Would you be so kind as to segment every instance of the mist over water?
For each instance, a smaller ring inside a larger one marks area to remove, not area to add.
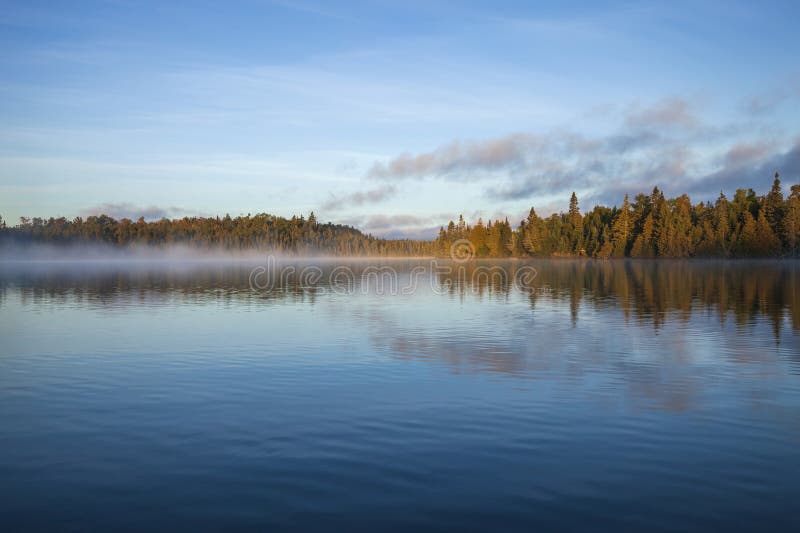
[[[119,263],[130,262],[175,263],[201,261],[250,261],[263,260],[269,253],[278,257],[282,256],[269,250],[244,249],[240,250],[224,249],[220,247],[204,247],[175,244],[162,246],[140,245],[117,246],[98,243],[65,244],[24,243],[0,242],[0,264],[42,262],[89,262],[100,264],[107,262]]]
[[[639,530],[797,528],[793,506],[800,494],[800,267],[793,261],[483,261],[275,259],[275,283],[253,287],[252,272],[271,265],[263,255],[232,260],[78,261],[0,262],[0,513],[13,530],[60,524],[67,529],[281,528],[328,529],[580,529],[588,527]],[[517,284],[522,267],[534,269],[535,275]],[[301,277],[307,266],[319,269],[319,277]],[[345,267],[352,277],[335,277]]]

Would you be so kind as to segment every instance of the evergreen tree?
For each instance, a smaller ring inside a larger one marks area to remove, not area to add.
[[[513,231],[507,217],[502,223],[498,222],[499,227],[498,232],[499,232],[500,246],[498,253],[498,257],[506,257],[510,256],[514,248]]]
[[[487,256],[494,256],[499,248],[499,236],[496,231],[492,222],[491,219],[489,219],[486,226],[486,232],[485,245],[487,249]]]
[[[467,238],[467,226],[462,214],[459,214],[459,220],[456,229],[457,238],[462,239]]]
[[[233,217],[162,219],[157,221],[114,219],[106,215],[89,216],[85,219],[21,217],[18,225],[10,227],[0,217],[0,244],[39,242],[59,244],[98,242],[123,246],[135,245],[166,246],[177,243],[199,247],[237,249],[253,248],[274,250],[289,254],[317,253],[343,255],[449,255],[452,242],[466,238],[472,242],[479,257],[570,256],[585,254],[592,257],[679,257],[708,256],[765,257],[781,255],[796,256],[800,254],[800,185],[794,185],[785,201],[777,173],[771,190],[761,197],[751,189],[737,189],[730,203],[722,191],[715,203],[703,202],[693,205],[686,194],[670,200],[656,187],[650,195],[638,194],[631,206],[627,194],[620,209],[597,206],[581,215],[576,194],[571,195],[568,211],[541,219],[532,207],[526,219],[513,230],[507,219],[494,221],[485,227],[481,219],[471,228],[461,215],[441,228],[434,241],[417,241],[405,239],[379,239],[347,226],[320,223],[312,211],[307,218],[294,216],[289,219],[264,213]]]
[[[476,224],[469,232],[469,239],[475,248],[477,257],[486,257],[489,253],[489,249],[487,245],[487,231],[481,218],[479,218]]]
[[[786,251],[792,257],[797,257],[800,252],[800,185],[793,185],[791,193],[785,204],[784,210],[783,223],[784,241],[786,245]]]
[[[744,211],[743,218],[742,227],[737,239],[736,255],[742,257],[746,257],[754,255],[758,253],[759,247],[757,228],[756,220],[749,211]]]
[[[569,209],[567,217],[567,222],[569,226],[568,245],[567,253],[580,254],[583,250],[583,219],[579,210],[578,201],[576,194],[572,192],[569,205]]]
[[[766,210],[762,210],[759,214],[756,224],[756,235],[757,245],[755,250],[755,255],[762,257],[774,256],[780,253],[781,245],[780,241],[773,231],[766,215]]]
[[[775,235],[782,235],[781,220],[783,213],[783,195],[781,189],[780,177],[777,171],[774,176],[773,186],[765,198],[764,207],[764,212],[767,220],[772,230]]]
[[[730,236],[729,203],[723,192],[721,192],[715,204],[713,214],[714,226],[713,247],[714,255],[725,257],[729,255],[730,251]]]
[[[688,257],[693,254],[692,233],[692,210],[691,201],[688,195],[684,194],[675,200],[674,204],[671,247],[667,254],[669,257]]]
[[[536,255],[541,253],[543,248],[543,240],[541,224],[541,220],[536,213],[533,207],[531,207],[529,214],[523,225],[524,228],[523,233],[522,245],[525,251],[531,255]]]
[[[622,207],[614,222],[611,241],[612,249],[612,256],[618,258],[626,256],[632,228],[631,219],[630,206],[627,193],[623,201]]]

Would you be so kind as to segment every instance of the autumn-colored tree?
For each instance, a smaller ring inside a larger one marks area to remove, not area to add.
[[[749,211],[744,211],[742,225],[737,240],[736,255],[740,257],[746,257],[754,255],[758,253],[759,248],[757,228],[756,220]]]
[[[779,173],[775,172],[772,188],[765,198],[763,207],[765,216],[774,234],[779,235],[783,234],[781,225],[784,205]]]
[[[783,214],[783,235],[787,253],[792,257],[797,257],[800,252],[800,185],[793,185],[791,193],[785,203]]]
[[[42,242],[57,244],[95,242],[123,246],[139,245],[166,246],[179,243],[200,248],[267,249],[289,254],[376,255],[449,255],[451,245],[459,239],[470,239],[478,257],[573,256],[584,254],[593,257],[759,257],[800,255],[800,185],[793,185],[788,197],[784,199],[779,178],[776,174],[771,190],[761,197],[751,189],[738,189],[730,202],[722,191],[715,203],[703,202],[693,205],[687,195],[668,200],[657,187],[649,195],[639,194],[631,205],[626,194],[621,208],[598,206],[582,214],[579,209],[577,195],[571,194],[568,212],[555,213],[542,220],[532,207],[527,217],[513,230],[507,219],[494,221],[485,226],[481,219],[472,227],[461,216],[442,227],[434,241],[403,239],[380,239],[343,225],[319,222],[314,213],[286,218],[264,213],[232,217],[185,217],[173,220],[115,219],[103,214],[69,220],[65,218],[21,217],[18,225],[10,226],[0,217],[0,244]]]
[[[753,254],[760,257],[766,257],[778,255],[780,253],[781,245],[780,241],[774,232],[767,218],[765,210],[762,210],[759,214],[756,224],[756,247]]]
[[[729,203],[723,192],[721,192],[715,204],[713,212],[714,229],[713,240],[713,248],[715,255],[725,257],[730,254],[730,237],[731,231],[729,215]]]
[[[578,204],[578,200],[575,192],[572,192],[570,200],[567,218],[567,222],[569,226],[569,246],[572,253],[581,254],[583,249],[583,218],[581,215]]]
[[[468,231],[469,239],[475,249],[476,253],[478,257],[485,257],[490,253],[486,243],[487,241],[487,232],[484,224],[482,218],[479,218],[476,224],[472,229]]]
[[[541,253],[543,248],[542,222],[532,206],[527,218],[523,224],[523,233],[522,244],[525,251],[531,255],[537,255]]]
[[[626,256],[632,228],[631,219],[630,206],[627,193],[623,201],[622,207],[614,222],[611,241],[612,247],[612,256],[618,258]]]

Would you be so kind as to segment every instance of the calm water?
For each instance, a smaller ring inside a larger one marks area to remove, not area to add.
[[[537,262],[535,277],[516,284],[520,262],[497,263],[489,275],[475,275],[476,264],[448,273],[401,261],[382,263],[398,271],[396,280],[364,277],[368,263],[350,263],[355,281],[329,283],[335,264],[322,263],[320,280],[306,284],[291,276],[264,289],[251,290],[251,265],[214,263],[4,264],[0,270],[0,515],[4,530],[59,529],[301,529],[338,530],[425,529],[623,529],[652,531],[797,529],[800,494],[800,264],[789,262]],[[415,278],[416,290],[403,291]]]

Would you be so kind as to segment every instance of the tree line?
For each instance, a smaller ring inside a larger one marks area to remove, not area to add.
[[[572,193],[568,211],[542,218],[531,208],[528,217],[513,230],[507,219],[484,223],[480,218],[474,226],[467,225],[462,217],[441,228],[435,242],[435,253],[446,256],[455,242],[465,238],[471,242],[478,257],[524,257],[581,256],[605,259],[609,258],[762,257],[797,257],[800,252],[800,185],[793,185],[788,196],[784,198],[778,173],[768,194],[759,197],[752,189],[738,189],[730,201],[722,191],[716,201],[693,204],[687,194],[668,199],[656,186],[650,194],[637,194],[632,203],[626,194],[620,207],[597,206],[585,214],[580,213],[576,194]]]
[[[71,220],[64,218],[21,218],[18,226],[8,227],[0,220],[0,240],[20,244],[36,243],[59,244],[96,243],[117,246],[131,246],[140,245],[162,247],[178,244],[203,249],[248,250],[269,250],[290,255],[303,255],[318,254],[344,256],[418,256],[431,254],[431,243],[406,239],[382,239],[369,235],[349,226],[330,223],[319,223],[312,211],[308,218],[301,216],[286,218],[265,213],[233,217],[188,217],[150,221],[140,218],[136,221],[125,218],[118,220],[106,215],[78,217]]]
[[[738,189],[730,200],[722,192],[715,202],[692,203],[687,194],[668,199],[656,186],[650,194],[637,194],[631,203],[627,194],[620,207],[595,206],[590,212],[581,213],[575,193],[571,196],[568,211],[541,218],[532,207],[528,216],[514,229],[507,219],[467,224],[462,216],[443,227],[433,241],[377,238],[346,225],[318,222],[314,214],[286,218],[264,213],[246,216],[163,218],[157,221],[115,219],[106,215],[73,218],[22,218],[17,226],[7,226],[0,216],[0,242],[69,244],[88,242],[122,246],[138,245],[161,246],[180,244],[202,248],[247,249],[268,249],[293,255],[318,254],[346,256],[449,256],[457,241],[468,239],[476,256],[490,258],[521,257],[666,258],[701,257],[797,257],[800,252],[800,185],[793,185],[785,198],[782,192],[780,178],[776,172],[771,190],[765,195],[758,195],[751,189]]]

